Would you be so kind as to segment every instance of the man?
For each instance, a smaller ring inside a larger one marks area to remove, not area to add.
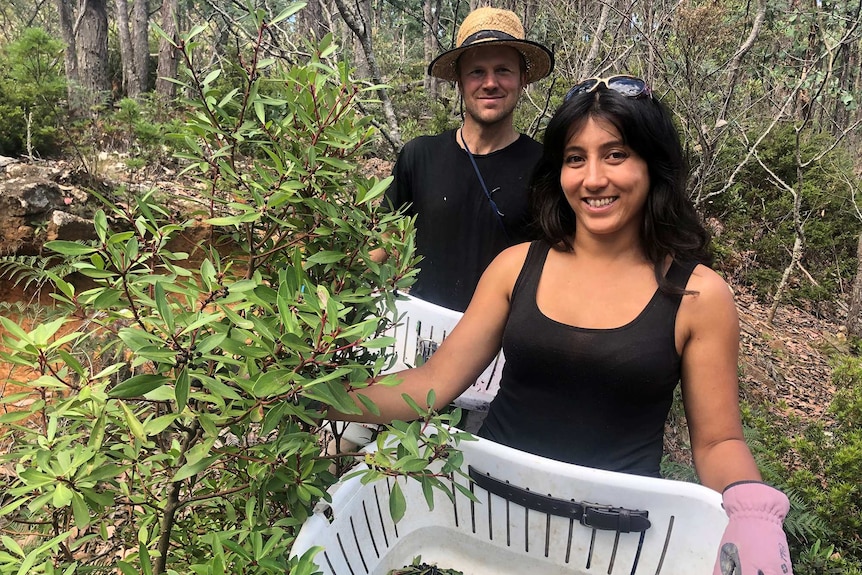
[[[408,142],[401,151],[393,172],[394,180],[386,196],[393,208],[409,204],[408,215],[416,215],[416,251],[423,257],[417,281],[411,289],[411,295],[457,311],[464,311],[484,270],[497,254],[507,247],[528,239],[528,185],[533,168],[541,153],[541,144],[514,130],[513,114],[524,86],[548,75],[553,69],[553,54],[544,46],[524,39],[523,25],[517,15],[510,11],[484,7],[469,13],[458,30],[457,47],[442,54],[430,63],[427,73],[440,79],[456,82],[463,101],[463,123],[461,127],[435,136],[422,136]]]

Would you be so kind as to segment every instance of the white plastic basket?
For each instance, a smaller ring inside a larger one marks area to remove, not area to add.
[[[449,334],[464,314],[406,295],[406,299],[397,301],[398,314],[400,321],[386,334],[397,338],[394,351],[397,355],[396,363],[390,371],[397,371],[424,363]],[[499,382],[504,362],[502,350],[490,364],[471,387],[455,400],[456,406],[473,411],[484,412],[499,389]]]
[[[429,510],[418,481],[398,478],[407,501],[406,515],[395,525],[390,518],[388,504],[392,478],[363,485],[356,476],[331,488],[332,504],[321,502],[302,528],[292,548],[292,555],[300,555],[315,545],[324,548],[314,558],[324,575],[381,575],[410,564],[417,555],[426,563],[461,571],[466,575],[547,574],[708,575],[712,570],[721,536],[727,523],[719,494],[700,485],[609,472],[576,466],[521,452],[483,439],[459,444],[464,454],[464,470],[475,480],[453,479],[470,488],[479,501],[474,502],[456,490],[454,504],[443,493],[436,493],[434,510]],[[594,529],[600,515],[617,529]],[[586,519],[578,518],[578,509],[586,514]],[[645,515],[650,526],[643,530]]]

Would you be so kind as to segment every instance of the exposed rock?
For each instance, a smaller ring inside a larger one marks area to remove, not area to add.
[[[47,240],[85,241],[97,239],[93,221],[76,215],[61,211],[54,211],[48,224],[47,233]]]
[[[0,182],[0,217],[10,217],[21,218],[31,216],[46,215],[55,208],[59,208],[63,203],[63,195],[58,185],[54,182],[38,176],[32,177],[15,178]]]
[[[0,156],[0,168],[4,168],[10,165],[18,162],[18,160],[14,158],[4,157],[6,156]]]
[[[0,254],[36,253],[36,230],[52,211],[63,206],[63,195],[58,185],[53,181],[37,176],[29,176],[9,179],[0,183]]]
[[[47,239],[67,239],[72,241],[91,238],[94,234],[91,219],[95,207],[90,195],[76,183],[77,174],[62,163],[31,163],[0,157],[0,255],[30,255],[39,253],[43,242]]]

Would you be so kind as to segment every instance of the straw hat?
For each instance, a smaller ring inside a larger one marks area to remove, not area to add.
[[[440,55],[431,62],[428,68],[428,74],[444,80],[455,82],[459,79],[456,72],[456,62],[463,52],[474,47],[488,45],[511,46],[522,54],[526,63],[526,82],[531,83],[547,76],[553,70],[554,60],[552,52],[541,44],[526,40],[523,26],[520,19],[514,12],[490,7],[483,7],[470,12],[459,27],[457,38],[457,47]]]

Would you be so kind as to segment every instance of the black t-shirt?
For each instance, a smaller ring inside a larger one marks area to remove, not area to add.
[[[416,216],[416,252],[423,257],[417,281],[411,289],[411,295],[457,311],[465,311],[484,269],[506,247],[528,240],[528,188],[533,169],[541,154],[542,145],[525,135],[505,148],[486,155],[474,155],[477,166],[503,217],[495,213],[483,189],[467,154],[455,141],[456,129],[434,136],[422,136],[410,141],[403,148],[393,171],[395,178],[387,193],[387,198],[393,207],[412,204],[407,214]]]
[[[537,289],[549,248],[547,243],[534,241],[513,290],[510,311],[503,337],[504,365],[499,390],[478,435],[524,451],[584,466],[648,476],[659,476],[665,422],[680,375],[681,360],[675,346],[675,323],[681,297],[657,290],[642,312],[630,323],[614,329],[586,329],[559,323],[543,315],[536,302]],[[673,262],[666,276],[673,285],[684,288],[695,266]]]

